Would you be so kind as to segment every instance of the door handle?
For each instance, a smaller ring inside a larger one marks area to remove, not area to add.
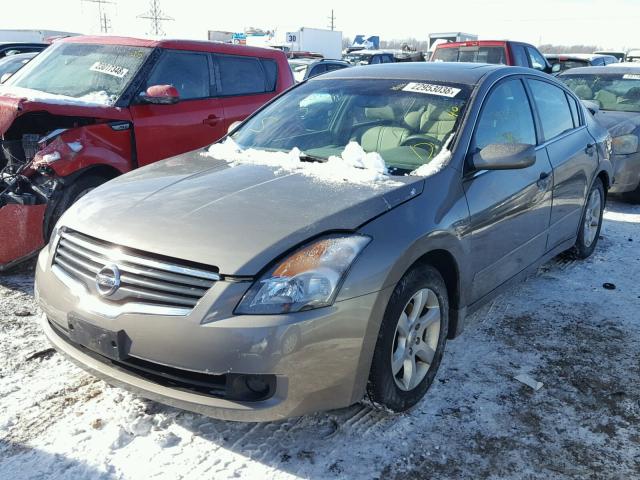
[[[210,115],[202,121],[202,123],[210,126],[214,126],[218,124],[221,120],[220,118],[215,115],[211,114],[213,115]]]
[[[588,143],[585,148],[585,152],[586,154],[591,155],[594,153],[595,146],[596,145],[592,143]]]
[[[549,172],[542,172],[539,177],[538,181],[536,182],[539,189],[543,190],[547,190],[549,186],[549,183],[551,178]]]

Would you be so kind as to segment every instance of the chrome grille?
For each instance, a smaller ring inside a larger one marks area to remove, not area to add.
[[[132,250],[67,229],[61,232],[52,265],[60,268],[69,276],[82,283],[92,293],[98,294],[95,282],[96,276],[105,266],[116,265],[120,272],[120,286],[113,294],[103,299],[106,301],[122,304],[131,302],[152,304],[170,307],[193,308],[206,292],[220,278],[217,272],[193,267],[177,260],[161,258],[152,254]]]

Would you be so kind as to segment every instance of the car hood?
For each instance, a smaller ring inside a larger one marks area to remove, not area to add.
[[[634,132],[640,125],[640,113],[634,112],[622,112],[599,110],[593,117],[603,126],[607,129],[612,137],[616,137]]]
[[[55,115],[85,117],[109,120],[130,120],[128,109],[120,108],[63,96],[50,94],[34,90],[2,85],[0,89],[0,136],[4,135],[16,118],[29,112],[36,112],[45,111]]]
[[[228,163],[203,156],[201,150],[181,155],[137,170],[111,181],[82,198],[63,216],[63,225],[88,235],[120,245],[140,250],[218,267],[220,272],[227,275],[253,276],[277,257],[308,239],[329,231],[354,230],[371,219],[420,194],[425,181],[419,177],[393,177],[393,181],[364,185],[330,183],[298,173],[279,172],[271,167],[245,164],[231,167]]]

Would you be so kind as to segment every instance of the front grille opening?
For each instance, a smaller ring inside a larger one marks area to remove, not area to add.
[[[234,401],[249,402],[254,402],[267,400],[275,394],[276,386],[276,376],[260,374],[255,375],[239,374],[226,374],[218,375],[195,372],[167,366],[134,357],[129,357],[125,360],[119,361],[108,358],[70,340],[64,330],[53,322],[49,321],[50,326],[65,341],[85,354],[103,363],[133,375],[153,382],[166,387]]]
[[[116,245],[67,229],[61,233],[53,263],[76,280],[84,284],[90,291],[97,293],[95,282],[97,274],[106,266],[115,264],[120,272],[120,285],[115,293],[102,299],[106,302],[118,304],[135,301],[147,304],[176,308],[193,308],[219,278],[217,268],[208,266],[204,268],[200,265],[194,268],[195,264]]]

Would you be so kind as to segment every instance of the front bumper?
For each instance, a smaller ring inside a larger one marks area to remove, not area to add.
[[[609,191],[611,193],[623,193],[633,191],[637,189],[640,183],[640,153],[636,153],[629,155],[612,155],[612,161],[614,168],[614,182]]]
[[[36,272],[36,291],[43,313],[42,328],[53,345],[78,365],[110,383],[159,402],[221,419],[243,421],[270,421],[317,411],[347,406],[359,400],[363,395],[379,326],[391,289],[339,302],[330,307],[287,315],[233,315],[232,311],[249,284],[217,282],[189,314],[178,316],[117,312],[112,316],[96,313],[95,309],[84,308],[87,303],[83,295],[68,288],[48,266],[48,254],[45,249],[40,256]],[[266,400],[238,401],[157,382],[121,367],[116,363],[72,342],[65,334],[69,314],[81,317],[89,323],[110,331],[124,330],[131,341],[129,356],[148,365],[207,375],[275,375],[275,390]]]

